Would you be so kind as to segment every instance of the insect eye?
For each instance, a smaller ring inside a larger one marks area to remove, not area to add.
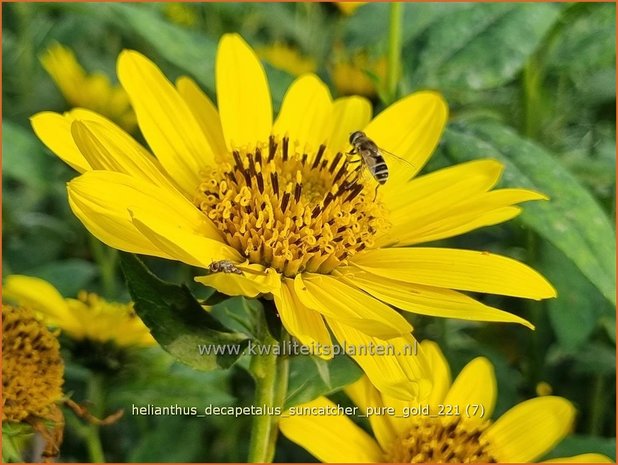
[[[354,131],[356,132],[351,133],[349,138],[349,142],[353,144],[354,142],[360,134],[360,132],[358,131]]]

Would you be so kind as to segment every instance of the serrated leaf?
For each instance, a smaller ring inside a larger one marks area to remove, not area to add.
[[[337,356],[327,362],[316,360],[310,356],[298,356],[291,359],[287,397],[285,403],[286,408],[312,400],[320,396],[332,393],[359,379],[362,373],[359,367],[347,356]],[[324,373],[328,369],[328,374]]]
[[[511,81],[522,68],[528,58],[537,48],[546,34],[558,18],[561,7],[550,3],[521,4],[513,3],[490,4],[486,3],[478,3],[472,7],[443,16],[429,27],[424,36],[425,40],[420,52],[418,68],[411,70],[416,74],[415,81],[431,87],[459,89],[463,88],[478,89],[487,89],[497,87]]]
[[[206,371],[218,368],[228,368],[238,359],[248,344],[249,339],[245,334],[229,330],[202,308],[186,286],[168,283],[159,279],[148,270],[137,257],[131,254],[121,253],[121,266],[134,302],[136,312],[148,327],[153,336],[162,347],[179,361],[196,369]],[[201,351],[200,347],[209,348],[209,353]]]
[[[511,187],[521,187],[530,188],[548,195],[552,200],[545,202],[533,202],[526,204],[520,219],[545,239],[561,250],[598,289],[607,300],[615,304],[615,233],[607,217],[592,196],[571,173],[566,170],[555,157],[537,145],[521,137],[511,129],[497,122],[468,122],[454,124],[445,132],[444,143],[445,152],[452,160],[460,162],[482,158],[495,158],[506,164],[502,184]]]

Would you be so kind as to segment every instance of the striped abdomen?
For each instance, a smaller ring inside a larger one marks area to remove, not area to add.
[[[389,171],[386,163],[383,157],[379,151],[365,150],[361,151],[361,155],[369,170],[372,175],[380,185],[385,184],[387,180],[389,175]]]

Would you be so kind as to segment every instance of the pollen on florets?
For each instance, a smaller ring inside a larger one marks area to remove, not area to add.
[[[373,245],[374,237],[387,228],[383,206],[374,200],[374,187],[362,177],[351,180],[351,170],[342,151],[333,154],[322,144],[315,153],[307,153],[291,146],[287,137],[278,140],[271,136],[268,144],[258,145],[254,150],[233,150],[231,161],[203,172],[195,203],[220,230],[228,244],[235,248],[251,262],[271,267],[289,277],[304,271],[328,274],[351,256]]]
[[[487,444],[482,438],[483,431],[489,426],[490,422],[486,421],[478,422],[469,422],[456,418],[445,422],[443,418],[422,418],[420,421],[413,423],[409,429],[402,433],[393,441],[385,455],[385,461],[391,463],[497,463],[496,459],[487,451]]]
[[[31,416],[46,418],[53,412],[56,401],[61,400],[64,368],[57,339],[34,314],[29,308],[3,305],[2,312],[2,350],[3,420],[19,422]]]

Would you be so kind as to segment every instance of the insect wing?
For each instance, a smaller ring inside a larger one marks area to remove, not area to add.
[[[382,155],[386,155],[386,157],[389,161],[393,160],[399,163],[403,163],[407,165],[412,168],[416,168],[414,164],[403,158],[381,147],[380,146],[379,150]]]

